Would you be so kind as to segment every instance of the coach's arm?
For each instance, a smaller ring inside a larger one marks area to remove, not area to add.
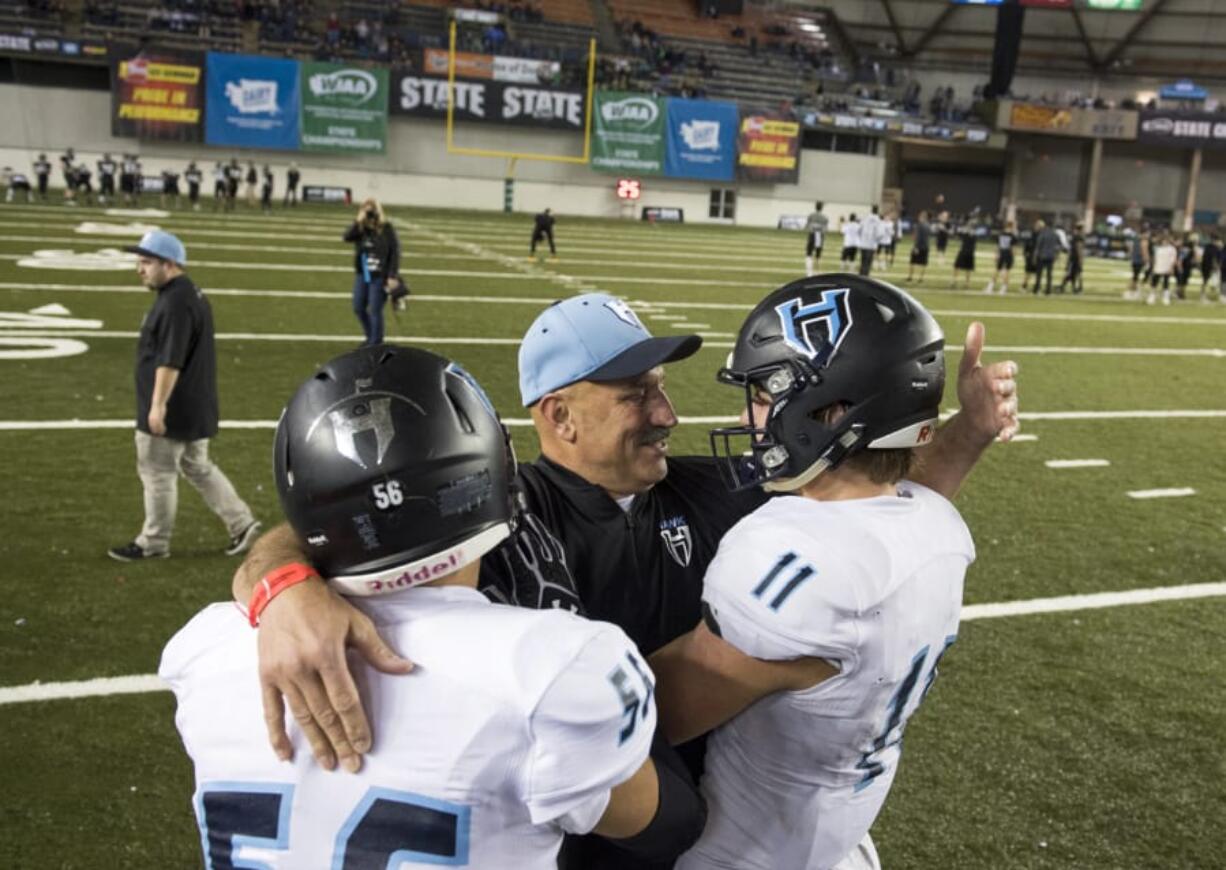
[[[272,599],[261,613],[258,634],[258,653],[265,719],[271,746],[282,761],[292,757],[293,747],[286,731],[285,712],[286,706],[305,735],[319,764],[329,771],[339,764],[352,773],[361,767],[361,754],[370,751],[372,732],[346,658],[346,647],[354,647],[375,669],[392,674],[408,673],[414,666],[396,654],[379,636],[372,621],[316,577],[289,587]],[[283,522],[260,538],[235,573],[231,588],[236,601],[245,608],[257,584],[269,572],[290,562],[310,562],[292,529]]]

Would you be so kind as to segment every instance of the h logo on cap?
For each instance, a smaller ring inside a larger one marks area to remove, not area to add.
[[[604,306],[614,313],[617,317],[629,325],[639,329],[646,329],[638,317],[625,301],[621,300],[613,300],[604,302]]]

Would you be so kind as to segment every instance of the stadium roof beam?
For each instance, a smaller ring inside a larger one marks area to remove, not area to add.
[[[885,13],[891,30],[897,42],[899,54],[907,54],[907,49],[906,44],[891,5],[890,0],[880,0],[883,9]]]
[[[901,53],[907,57],[915,58],[938,33],[943,25],[958,7],[951,3],[943,8],[913,46]]]
[[[1131,45],[1134,38],[1165,5],[1166,0],[1154,0],[1154,4],[1142,14],[1133,25],[1100,62],[1099,69],[1108,69],[1118,60],[1123,51]]]
[[[1085,49],[1087,59],[1091,69],[1097,69],[1099,66],[1099,62],[1091,42],[1086,31],[1081,15],[1077,7],[1074,4],[1070,9],[1077,30]]]

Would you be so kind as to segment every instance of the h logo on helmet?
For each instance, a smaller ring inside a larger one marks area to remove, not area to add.
[[[819,299],[803,306],[800,298],[793,298],[775,307],[781,322],[783,339],[791,348],[812,360],[818,356],[824,346],[829,345],[830,349],[823,362],[833,356],[852,326],[852,318],[848,302],[849,289],[843,288],[823,291]],[[814,344],[810,330],[819,325],[825,331],[824,340]]]
[[[368,469],[367,464],[359,454],[355,438],[358,433],[372,430],[375,434],[377,451],[375,465],[380,465],[395,434],[390,410],[391,398],[374,398],[368,400],[355,402],[346,409],[329,411],[328,416],[332,424],[336,448],[339,453],[363,469]]]

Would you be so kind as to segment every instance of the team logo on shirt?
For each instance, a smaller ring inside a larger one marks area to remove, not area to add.
[[[793,298],[775,307],[781,323],[783,339],[791,348],[812,360],[825,350],[823,362],[828,361],[838,349],[853,323],[849,305],[849,290],[844,288],[823,291],[817,301],[802,305],[801,298]],[[815,345],[813,338],[813,329],[820,329],[820,338]]]
[[[689,565],[692,555],[692,535],[686,516],[677,516],[661,521],[659,528],[661,537],[669,554],[679,566],[685,567]]]

